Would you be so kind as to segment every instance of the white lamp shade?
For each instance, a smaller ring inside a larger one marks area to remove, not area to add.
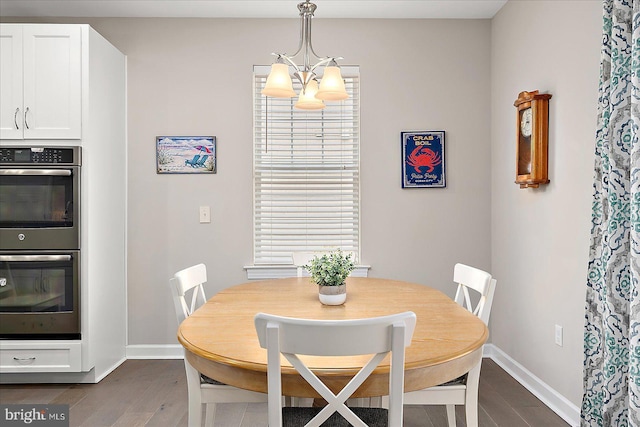
[[[315,97],[322,100],[327,100],[334,101],[347,99],[348,95],[345,88],[344,81],[341,75],[340,68],[336,66],[327,66],[324,70],[324,74],[320,84],[319,89]]]
[[[271,71],[267,79],[265,86],[261,92],[264,95],[279,98],[290,98],[296,95],[293,89],[292,82],[287,65],[283,63],[276,63],[271,65]]]
[[[299,109],[308,110],[319,110],[325,108],[323,101],[319,99],[315,96],[318,90],[318,84],[316,80],[310,80],[307,84],[305,90],[301,90],[298,100],[294,106]]]

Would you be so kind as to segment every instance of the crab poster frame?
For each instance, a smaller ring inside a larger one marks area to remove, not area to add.
[[[402,131],[401,136],[402,158],[402,188],[442,188],[446,187],[445,175],[445,131]]]

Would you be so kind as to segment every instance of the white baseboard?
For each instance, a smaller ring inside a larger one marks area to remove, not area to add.
[[[493,344],[485,344],[483,351],[483,357],[489,357],[523,386],[569,424],[574,427],[580,426],[580,413],[579,408],[545,383]],[[126,351],[126,359],[183,359],[183,349],[180,344],[173,345],[128,345]]]
[[[110,367],[104,371],[99,375],[97,375],[95,379],[95,383],[99,382],[112,372],[123,363],[127,360],[126,356],[116,362]]]
[[[576,427],[580,425],[580,409],[563,396],[549,386],[524,367],[493,344],[486,344],[484,347],[483,356],[491,358],[495,362],[515,379],[524,387],[533,394],[565,421],[572,426]]]
[[[126,359],[183,359],[184,357],[183,347],[179,344],[175,344],[173,345],[128,345],[126,348]]]

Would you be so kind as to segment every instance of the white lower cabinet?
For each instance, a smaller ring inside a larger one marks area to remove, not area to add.
[[[57,341],[36,341],[4,342],[0,341],[0,372],[5,373],[26,373],[30,372],[34,373],[51,372],[79,372],[81,369],[81,342]]]

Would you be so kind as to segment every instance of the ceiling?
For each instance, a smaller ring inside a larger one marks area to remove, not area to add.
[[[0,0],[0,16],[5,17],[168,17],[254,18],[294,18],[298,17],[297,4],[302,0],[103,0]],[[508,0],[312,0],[318,7],[314,16],[325,18],[406,18],[473,19],[492,18]]]

